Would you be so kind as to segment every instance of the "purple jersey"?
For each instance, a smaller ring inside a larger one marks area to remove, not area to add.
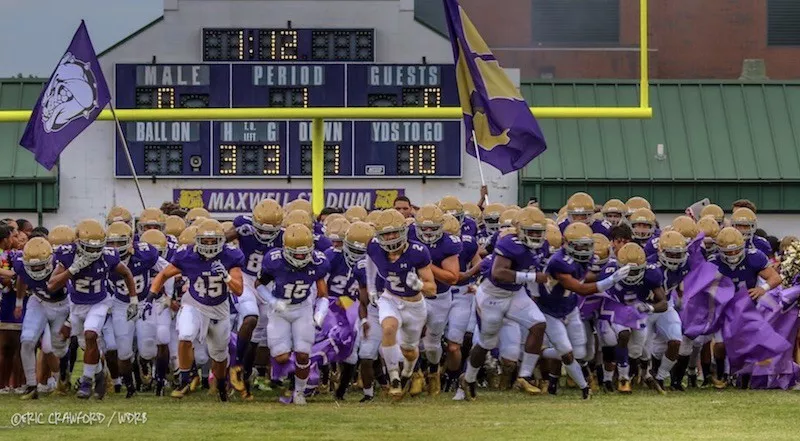
[[[610,296],[620,303],[627,305],[632,305],[638,302],[645,302],[651,299],[653,290],[663,286],[664,280],[664,274],[653,264],[647,264],[645,268],[645,274],[642,280],[638,283],[634,285],[629,285],[623,281],[619,282],[606,291],[606,294]],[[618,268],[618,262],[614,259],[609,259],[609,261],[598,276],[598,281],[611,276]]]
[[[765,254],[753,248],[746,248],[744,258],[739,264],[733,267],[724,262],[719,254],[715,254],[709,258],[709,262],[713,263],[717,266],[720,273],[732,279],[737,288],[744,286],[749,289],[756,287],[759,273],[769,266],[769,261]]]
[[[373,239],[368,245],[367,250],[367,254],[377,268],[379,276],[385,281],[384,288],[392,294],[402,297],[412,297],[420,293],[406,286],[406,277],[409,272],[427,267],[431,262],[431,257],[427,248],[423,245],[417,242],[409,240],[408,245],[398,259],[392,262],[389,260],[387,252],[383,250],[377,240]]]
[[[329,295],[333,297],[347,296],[356,301],[359,297],[359,287],[366,287],[366,263],[365,259],[360,259],[353,268],[348,265],[341,250],[332,248],[327,250],[324,254],[329,263],[330,269],[327,281]]]
[[[461,240],[462,249],[458,256],[459,262],[459,272],[466,272],[469,268],[471,262],[473,258],[478,251],[479,246],[475,238],[470,235],[462,235]],[[472,280],[463,280],[456,285],[463,286],[470,284]]]
[[[491,274],[491,270],[493,265],[494,259],[494,254],[489,254],[481,260],[480,265],[479,263],[480,269],[479,273],[482,278],[486,279],[490,278]]]
[[[75,304],[96,304],[106,299],[109,295],[110,287],[107,281],[109,276],[120,262],[119,254],[115,248],[105,248],[99,258],[73,276],[72,283],[67,285],[71,302]],[[55,259],[66,269],[72,265],[77,252],[76,248],[57,248]]]
[[[462,250],[461,239],[457,236],[446,234],[444,234],[441,238],[431,245],[422,244],[427,247],[430,255],[432,264],[440,268],[444,260],[452,256],[458,256]],[[450,288],[450,286],[440,281],[436,280],[436,290],[437,294],[442,294],[447,292]]]
[[[490,254],[493,254],[499,237],[499,231],[497,231],[488,236],[488,237],[484,246],[486,252]]]
[[[647,241],[643,247],[646,256],[658,255],[658,245],[659,237],[654,235],[649,239]]]
[[[316,221],[315,221],[313,225],[313,233],[316,235],[324,235],[324,224],[320,222]]]
[[[30,276],[25,269],[23,260],[19,257],[13,261],[13,269],[14,271],[27,287],[28,294],[37,296],[44,301],[53,302],[57,302],[63,300],[67,294],[66,287],[54,293],[50,293],[47,289],[47,284],[49,277],[42,280],[36,280],[30,277]]]
[[[474,220],[470,218],[465,216],[463,219],[461,226],[461,235],[474,236],[478,233],[478,229],[477,224]]]
[[[601,234],[607,237],[610,237],[610,233],[611,225],[608,221],[598,219],[593,221],[590,225],[593,233]],[[569,219],[565,219],[560,223],[558,225],[560,230],[562,235],[570,222]]]
[[[239,247],[245,258],[245,264],[241,270],[246,274],[256,277],[260,271],[264,255],[268,254],[272,249],[281,247],[282,234],[276,235],[275,239],[267,245],[258,240],[252,224],[252,217],[240,215],[234,219],[233,224],[238,236]]]
[[[571,257],[566,254],[564,249],[559,250],[550,258],[545,270],[548,276],[548,282],[543,284],[539,283],[539,299],[537,303],[543,313],[556,318],[564,318],[576,308],[578,304],[578,295],[573,292],[567,290],[560,284],[556,278],[557,274],[568,274],[577,280],[583,280],[587,272],[588,265],[577,262]]]
[[[484,224],[478,228],[478,233],[474,236],[479,246],[485,246],[491,236],[491,234],[486,228]]]
[[[261,270],[261,283],[267,285],[270,281],[274,281],[274,287],[271,294],[276,298],[284,300],[290,300],[291,304],[300,304],[316,292],[316,282],[328,274],[330,267],[325,255],[318,251],[313,251],[312,260],[307,265],[301,268],[296,268],[287,262],[284,257],[282,249],[273,249],[264,259]]]
[[[499,240],[494,250],[494,254],[510,259],[511,265],[510,269],[513,271],[535,271],[540,265],[539,260],[533,250],[521,243],[516,235],[507,235]],[[522,288],[522,285],[511,283],[505,283],[496,281],[490,272],[489,279],[494,286],[503,290],[514,292]]]
[[[331,240],[326,236],[322,234],[314,234],[314,245],[316,250],[323,253],[329,249],[333,248],[333,244]]]
[[[244,264],[244,254],[237,248],[226,244],[220,253],[211,259],[207,259],[194,251],[194,247],[188,247],[184,246],[178,249],[171,263],[188,279],[189,293],[194,300],[203,305],[214,306],[222,304],[228,299],[229,293],[228,285],[223,280],[223,276],[215,274],[211,271],[212,262],[219,260],[228,271],[234,268],[242,268]]]
[[[132,273],[137,292],[137,296],[140,301],[145,299],[149,290],[149,281],[150,271],[158,261],[160,255],[157,249],[151,245],[144,242],[138,242],[133,245],[133,253],[127,260],[127,262],[123,261]],[[116,273],[110,273],[109,278],[116,299],[128,304],[130,299],[127,286],[123,277]]]
[[[678,268],[676,270],[672,270],[665,267],[663,265],[659,260],[658,253],[648,256],[648,263],[655,265],[663,273],[664,281],[664,288],[667,295],[669,297],[671,292],[677,289],[678,287],[691,270],[689,263],[689,259]]]
[[[750,248],[754,248],[764,253],[767,257],[773,253],[772,247],[768,241],[764,238],[760,236],[754,235],[751,239],[746,245]]]

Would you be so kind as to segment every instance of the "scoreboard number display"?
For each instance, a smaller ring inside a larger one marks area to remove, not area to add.
[[[372,29],[328,30],[296,29],[203,29],[203,64],[116,64],[115,69],[116,104],[119,109],[208,107],[215,108],[271,107],[427,107],[459,106],[454,66],[439,64],[374,64],[374,33]],[[122,128],[138,175],[171,178],[267,178],[310,177],[311,169],[311,121],[263,120],[259,121],[136,121],[123,124]],[[331,178],[378,177],[419,178],[460,178],[463,146],[462,122],[458,120],[402,120],[396,121],[324,120],[324,175]],[[120,140],[116,140],[116,177],[132,177]]]

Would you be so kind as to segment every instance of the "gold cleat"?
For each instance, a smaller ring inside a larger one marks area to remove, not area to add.
[[[618,385],[617,389],[619,393],[626,394],[630,394],[632,393],[631,382],[628,380],[624,380],[622,379],[618,381]]]
[[[201,383],[201,379],[199,375],[195,375],[190,381],[189,387],[191,392],[195,391],[200,387]]]
[[[249,402],[254,401],[254,396],[250,393],[245,390],[243,391],[239,391],[240,396],[243,401]]]
[[[409,382],[410,386],[408,392],[411,397],[417,396],[421,394],[425,388],[425,378],[423,374],[418,370],[413,373]]]
[[[69,382],[63,382],[59,379],[55,388],[52,393],[52,395],[57,396],[66,396],[70,390],[70,386],[71,386]]]
[[[401,384],[399,380],[393,380],[388,390],[388,396],[394,401],[400,401],[403,397],[405,393],[405,389],[409,388],[410,382],[409,380],[405,388],[401,387]]]
[[[502,391],[510,390],[511,386],[511,379],[516,368],[516,364],[503,363],[501,367],[501,372],[499,376],[499,380],[498,389]]]
[[[538,395],[542,393],[542,390],[534,385],[530,382],[523,378],[518,377],[514,383],[514,387],[518,389],[531,395]]]
[[[216,380],[212,381],[209,380],[209,388],[208,395],[213,396],[218,395],[217,390]],[[194,379],[193,377],[191,384],[194,384]],[[195,377],[195,378],[199,378],[200,377]]]
[[[597,376],[593,373],[590,375],[589,384],[592,392],[595,393],[599,392],[600,388],[597,378]]]
[[[230,382],[234,389],[239,392],[243,392],[246,388],[243,377],[243,371],[242,366],[239,365],[235,366],[231,366],[229,369],[229,376]]]
[[[716,377],[712,377],[712,379],[713,387],[718,390],[722,390],[726,389],[727,385],[727,381],[717,379]]]
[[[170,396],[173,398],[181,399],[182,398],[189,394],[190,390],[190,387],[191,386],[187,385],[182,388],[176,389],[171,392]]]
[[[433,373],[428,373],[426,378],[427,384],[427,391],[430,396],[438,396],[441,392],[441,376],[439,372]]]

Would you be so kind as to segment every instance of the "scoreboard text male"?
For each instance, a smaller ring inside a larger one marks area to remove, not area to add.
[[[116,99],[118,108],[261,107],[437,107],[459,105],[454,66],[437,64],[400,65],[374,63],[374,31],[369,29],[203,29],[202,64],[116,64]],[[137,175],[179,178],[184,177],[305,177],[311,174],[311,121],[262,120],[258,121],[130,122],[123,126]],[[324,125],[325,151],[325,176],[330,177],[434,177],[455,178],[461,176],[461,120],[437,120],[359,121],[326,119]],[[117,177],[128,177],[132,174],[117,141],[116,173]]]

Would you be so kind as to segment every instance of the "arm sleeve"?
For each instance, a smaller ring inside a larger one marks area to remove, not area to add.
[[[375,264],[369,255],[365,256],[366,269],[365,267],[366,276],[366,280],[367,288],[368,292],[376,292],[376,288],[375,283],[378,272],[377,268]]]

